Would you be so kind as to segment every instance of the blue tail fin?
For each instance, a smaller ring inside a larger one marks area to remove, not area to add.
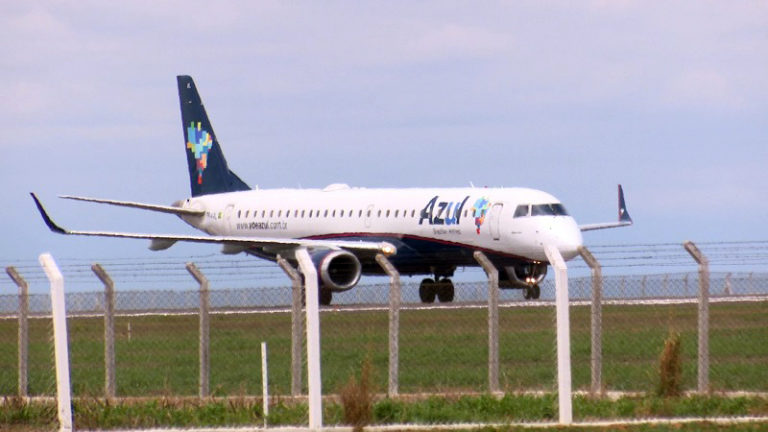
[[[249,186],[240,179],[236,174],[229,170],[226,160],[217,140],[193,80],[190,76],[177,76],[182,121],[190,179],[192,197],[196,196],[219,193],[249,190]]]

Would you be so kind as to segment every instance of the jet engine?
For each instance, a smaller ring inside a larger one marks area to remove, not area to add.
[[[499,287],[507,289],[516,288],[527,288],[539,285],[545,279],[547,272],[547,264],[543,263],[524,263],[505,267],[505,271],[500,274]]]
[[[345,291],[355,286],[358,282],[361,276],[362,268],[361,263],[355,255],[347,251],[341,250],[322,250],[320,251],[315,251],[310,254],[313,262],[316,266],[321,285],[325,288],[335,292]]]

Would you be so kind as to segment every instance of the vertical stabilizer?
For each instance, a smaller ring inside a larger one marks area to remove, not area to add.
[[[191,196],[248,190],[250,189],[236,174],[229,170],[226,160],[220,147],[194,82],[190,76],[177,76],[183,130],[190,178]]]

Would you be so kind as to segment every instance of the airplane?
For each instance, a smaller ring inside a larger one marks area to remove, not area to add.
[[[175,215],[206,235],[143,234],[122,232],[69,230],[61,227],[52,220],[35,194],[31,194],[40,213],[50,230],[58,234],[143,239],[150,240],[149,248],[154,251],[168,249],[177,242],[220,243],[224,254],[244,253],[273,261],[280,255],[296,265],[295,251],[305,247],[316,266],[319,282],[319,304],[330,305],[334,293],[351,290],[363,275],[383,275],[383,271],[375,260],[376,253],[385,254],[402,275],[427,275],[419,285],[420,300],[425,303],[453,301],[455,291],[451,278],[458,267],[478,266],[473,253],[481,250],[499,270],[499,287],[503,289],[523,289],[526,300],[540,298],[540,284],[546,276],[548,263],[544,250],[547,245],[555,246],[566,261],[579,255],[583,231],[629,226],[633,222],[626,208],[622,186],[618,186],[618,222],[578,225],[558,199],[548,193],[528,188],[409,188],[369,189],[338,183],[319,189],[253,189],[230,170],[193,80],[190,76],[177,76],[177,81],[191,192],[191,197],[174,202],[171,206],[66,195],[60,198],[126,207]]]

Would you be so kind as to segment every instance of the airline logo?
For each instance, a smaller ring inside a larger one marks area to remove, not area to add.
[[[476,200],[471,209],[475,220],[477,234],[480,234],[480,228],[484,222],[485,218],[487,212],[490,207],[490,202],[487,197],[481,197]]]
[[[458,225],[460,222],[462,210],[469,196],[465,197],[462,201],[455,201],[441,200],[439,196],[434,196],[421,211],[419,225],[421,225],[425,222],[430,225]]]
[[[187,130],[187,141],[186,146],[193,154],[196,160],[196,164],[198,176],[197,183],[202,185],[202,179],[203,173],[207,166],[207,158],[209,150],[212,148],[213,140],[211,135],[205,130],[201,128],[201,123],[190,122],[190,124]]]

